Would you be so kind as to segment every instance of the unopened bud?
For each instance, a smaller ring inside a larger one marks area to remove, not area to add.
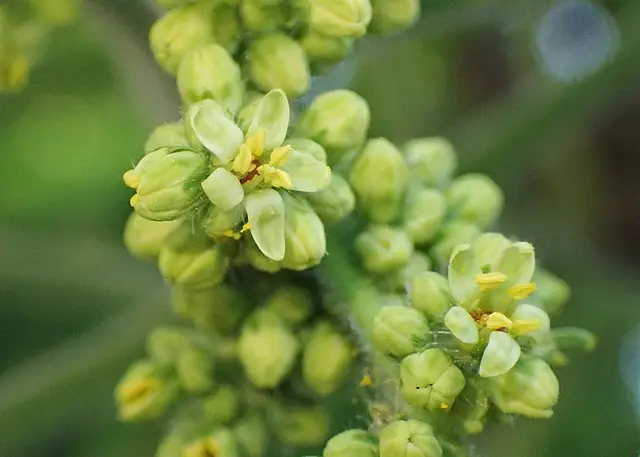
[[[190,146],[186,136],[184,125],[180,122],[174,122],[160,125],[152,131],[147,140],[144,147],[145,154],[147,154],[161,148],[170,147],[179,147],[186,148]]]
[[[454,218],[475,224],[482,229],[487,227],[494,222],[502,210],[504,202],[504,197],[502,191],[491,179],[486,176],[477,174],[468,174],[456,178],[451,184],[446,193],[447,201]]]
[[[437,234],[445,217],[447,210],[447,205],[445,197],[438,190],[432,189],[420,189],[409,193],[405,209],[403,225],[406,231],[416,245],[422,245],[431,241]]]
[[[433,271],[425,271],[414,276],[410,284],[409,294],[409,298],[414,307],[433,319],[440,319],[447,311],[451,304],[451,300],[447,278]]]
[[[432,427],[426,423],[418,420],[401,420],[390,423],[379,433],[379,447],[380,457],[440,457],[443,455],[441,446],[435,437]]]
[[[413,245],[411,241],[404,232],[388,226],[372,226],[357,236],[355,242],[355,248],[366,270],[375,273],[385,273],[403,267],[410,261],[413,251]]]
[[[373,12],[373,17],[370,29],[376,33],[388,34],[404,30],[409,28],[416,23],[420,16],[420,0],[371,0]]]
[[[128,251],[136,257],[148,260],[156,260],[164,245],[166,238],[183,222],[180,220],[168,221],[152,221],[144,218],[133,212],[129,217],[126,223],[124,231],[124,243]]]
[[[385,306],[380,310],[373,323],[373,336],[375,344],[380,350],[397,357],[403,357],[415,352],[428,338],[430,329],[424,316],[416,309],[404,306]]]
[[[313,298],[307,290],[301,287],[295,286],[280,286],[267,299],[264,304],[264,308],[274,313],[288,325],[296,327],[300,325],[309,318],[314,308]]]
[[[314,29],[328,36],[340,38],[356,38],[364,36],[372,17],[372,13],[370,0],[312,0],[309,5],[310,6],[309,25],[311,29]]]
[[[304,270],[319,264],[326,253],[326,243],[324,225],[312,207],[303,199],[288,193],[281,193],[285,206],[285,254],[281,264],[286,268],[293,270]]]
[[[301,43],[307,55],[311,62],[323,65],[329,65],[340,61],[345,58],[352,49],[353,45],[353,40],[348,38],[342,38],[330,37],[316,30],[310,29],[301,37]]]
[[[352,429],[340,433],[332,437],[327,443],[323,451],[322,457],[377,457],[378,453],[378,446],[375,439],[368,433],[363,430]]]
[[[329,428],[329,422],[330,418],[325,410],[319,406],[291,404],[291,405],[278,406],[270,415],[272,430],[281,441],[286,444],[296,446],[316,446],[323,442],[326,438]]]
[[[332,173],[330,185],[324,189],[317,192],[306,195],[307,200],[322,220],[328,223],[334,223],[340,221],[354,210],[356,204],[356,200],[353,191],[346,180],[340,175],[336,173]]]
[[[233,387],[227,386],[220,386],[215,393],[203,399],[203,404],[204,412],[207,418],[217,424],[226,424],[232,421],[238,413],[240,400],[238,393]]]

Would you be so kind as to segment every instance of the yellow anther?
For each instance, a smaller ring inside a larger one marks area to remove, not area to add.
[[[288,160],[292,152],[291,146],[287,145],[286,146],[282,146],[274,149],[271,154],[269,164],[275,167],[280,167],[284,165]]]
[[[135,208],[135,207],[140,201],[140,197],[138,194],[134,194],[130,199],[129,202],[131,207]]]
[[[515,300],[521,300],[526,298],[533,293],[536,289],[536,283],[526,283],[524,284],[519,284],[514,286],[509,289],[509,293],[511,297]]]
[[[273,187],[278,187],[282,188],[289,189],[293,186],[291,179],[288,173],[282,170],[276,168],[270,165],[263,165],[258,168],[258,173],[262,175],[266,183],[269,184]]]
[[[486,273],[482,274],[476,276],[475,281],[479,287],[481,291],[485,291],[490,290],[498,286],[508,280],[507,276],[502,273],[498,272],[494,272],[490,273]]]
[[[260,129],[246,139],[245,143],[254,157],[259,157],[263,154],[264,150],[265,140],[265,133],[264,129]]]
[[[486,323],[486,327],[491,330],[507,329],[511,329],[513,323],[510,319],[503,314],[498,312],[492,312],[487,318]]]
[[[524,335],[533,332],[541,328],[541,322],[536,320],[514,320],[511,327],[511,332],[517,335]]]
[[[130,169],[124,173],[123,178],[125,185],[130,188],[135,189],[139,186],[140,181],[140,177],[138,173],[133,169]]]
[[[240,233],[243,233],[247,231],[251,230],[251,223],[247,222],[242,227],[240,231]]]
[[[246,143],[240,146],[238,153],[234,159],[232,166],[233,171],[242,176],[249,172],[253,160],[253,156],[250,148]]]
[[[449,405],[445,403],[441,403],[440,405],[440,409],[446,410],[449,409]]]
[[[249,167],[248,173],[249,171],[249,173],[255,171],[257,167],[257,165],[253,162],[252,162]]]
[[[372,386],[373,382],[372,378],[371,377],[367,372],[363,377],[359,384],[360,387],[367,387]]]
[[[134,402],[155,388],[158,382],[156,379],[139,379],[137,380],[133,380],[124,385],[118,390],[117,395],[120,402],[125,403]]]
[[[241,234],[232,230],[233,229],[228,229],[223,232],[223,236],[234,239],[234,240],[238,240],[241,238]]]

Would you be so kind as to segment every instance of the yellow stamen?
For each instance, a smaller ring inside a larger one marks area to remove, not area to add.
[[[130,403],[135,401],[142,397],[150,391],[153,390],[157,383],[156,379],[139,379],[137,380],[133,380],[122,386],[117,392],[118,398],[122,403]]]
[[[449,408],[449,405],[444,403],[441,403],[440,406],[441,409],[446,410]]]
[[[524,335],[535,331],[541,328],[541,321],[531,320],[515,320],[512,324],[511,329],[512,333],[519,335]]]
[[[284,165],[288,160],[292,152],[291,146],[287,145],[286,146],[282,146],[274,149],[271,154],[269,164],[275,167],[280,167]]]
[[[251,228],[251,224],[248,222],[241,227],[240,233],[243,233],[250,230]]]
[[[126,186],[133,189],[137,189],[139,185],[140,181],[140,177],[138,173],[133,169],[126,171],[123,176],[123,179]]]
[[[475,281],[479,287],[481,291],[485,291],[490,290],[494,288],[508,280],[507,276],[502,273],[498,272],[494,272],[490,273],[486,273],[482,274],[476,276]]]
[[[223,236],[231,238],[235,240],[239,240],[241,238],[241,234],[232,230],[233,229],[228,229],[223,232]]]
[[[242,176],[249,172],[253,157],[251,149],[249,145],[246,143],[241,145],[237,154],[233,161],[232,167],[233,171]]]
[[[367,372],[363,377],[359,384],[360,387],[368,387],[373,385],[373,381],[371,377]]]
[[[261,165],[258,169],[258,173],[262,175],[266,183],[270,184],[273,187],[278,187],[282,188],[289,189],[293,186],[291,179],[288,173],[282,170],[276,168],[270,165]]]
[[[254,157],[259,157],[263,154],[264,150],[265,140],[265,133],[264,129],[261,129],[256,132],[247,138],[245,143]]]
[[[249,168],[248,172],[252,172],[256,170],[257,166],[254,162],[252,162],[249,167]]]
[[[514,286],[509,289],[509,293],[511,297],[515,300],[521,300],[526,298],[533,293],[536,289],[536,283],[526,283],[524,284],[519,284]]]
[[[135,207],[140,201],[140,197],[138,194],[134,194],[130,199],[129,202],[131,207],[135,208]]]
[[[498,312],[492,312],[487,318],[486,323],[486,327],[491,330],[507,329],[507,330],[511,329],[513,323],[510,319],[503,314]]]

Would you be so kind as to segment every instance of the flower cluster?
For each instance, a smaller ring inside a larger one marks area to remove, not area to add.
[[[27,84],[32,63],[37,56],[38,48],[45,38],[50,29],[71,24],[78,15],[80,0],[61,0],[54,2],[47,0],[33,0],[7,5],[0,5],[0,93],[19,91]]]
[[[161,0],[168,12],[151,29],[150,43],[159,65],[175,76],[184,107],[182,121],[158,126],[148,138],[142,159],[124,174],[124,183],[135,192],[129,201],[134,210],[125,227],[124,240],[132,255],[155,262],[172,289],[175,313],[194,325],[158,328],[149,336],[147,356],[130,367],[115,391],[121,420],[153,419],[170,414],[173,421],[159,448],[157,457],[261,457],[274,436],[283,444],[304,448],[324,445],[323,457],[468,456],[467,436],[480,432],[489,420],[517,414],[535,418],[550,418],[560,390],[553,368],[566,362],[565,349],[594,347],[594,336],[578,328],[552,329],[549,316],[558,312],[569,297],[568,285],[550,273],[537,269],[533,245],[490,232],[504,205],[503,191],[488,177],[478,174],[453,176],[458,162],[453,146],[443,138],[417,138],[398,147],[385,138],[369,138],[370,111],[366,100],[351,90],[335,90],[318,95],[303,112],[293,112],[289,100],[305,94],[312,75],[343,59],[357,37],[400,30],[417,21],[418,0]],[[360,384],[378,390],[390,415],[374,417],[368,430],[347,430],[326,441],[334,423],[323,402],[343,388],[354,387],[365,361],[376,375],[366,375]],[[321,275],[313,268],[328,263]]]

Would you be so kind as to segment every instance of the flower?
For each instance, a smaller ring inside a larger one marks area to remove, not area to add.
[[[225,236],[240,239],[243,232],[249,232],[261,252],[271,259],[279,262],[285,258],[285,203],[282,196],[276,189],[307,193],[316,192],[330,185],[331,172],[325,163],[306,151],[304,147],[295,147],[285,142],[289,122],[290,110],[286,95],[280,90],[272,90],[258,101],[249,120],[243,123],[247,127],[245,132],[233,121],[219,104],[212,100],[206,100],[192,105],[187,112],[185,122],[190,140],[210,152],[213,171],[201,184],[202,189],[215,208],[223,212],[232,212],[243,207],[239,214],[246,214],[248,221],[239,232],[229,229],[224,232]]]
[[[486,233],[477,238],[473,244],[460,245],[454,250],[449,265],[449,286],[454,305],[448,311],[444,318],[445,325],[459,341],[465,344],[474,345],[486,342],[479,368],[479,376],[484,377],[494,377],[509,372],[520,358],[521,348],[515,338],[538,331],[548,331],[550,326],[549,318],[543,309],[524,303],[518,303],[535,291],[536,285],[530,281],[533,275],[535,266],[534,247],[528,243],[510,241],[500,234]]]
[[[352,429],[340,433],[332,437],[325,446],[322,456],[325,457],[377,457],[378,453],[378,448],[377,444],[372,436],[363,430]]]

